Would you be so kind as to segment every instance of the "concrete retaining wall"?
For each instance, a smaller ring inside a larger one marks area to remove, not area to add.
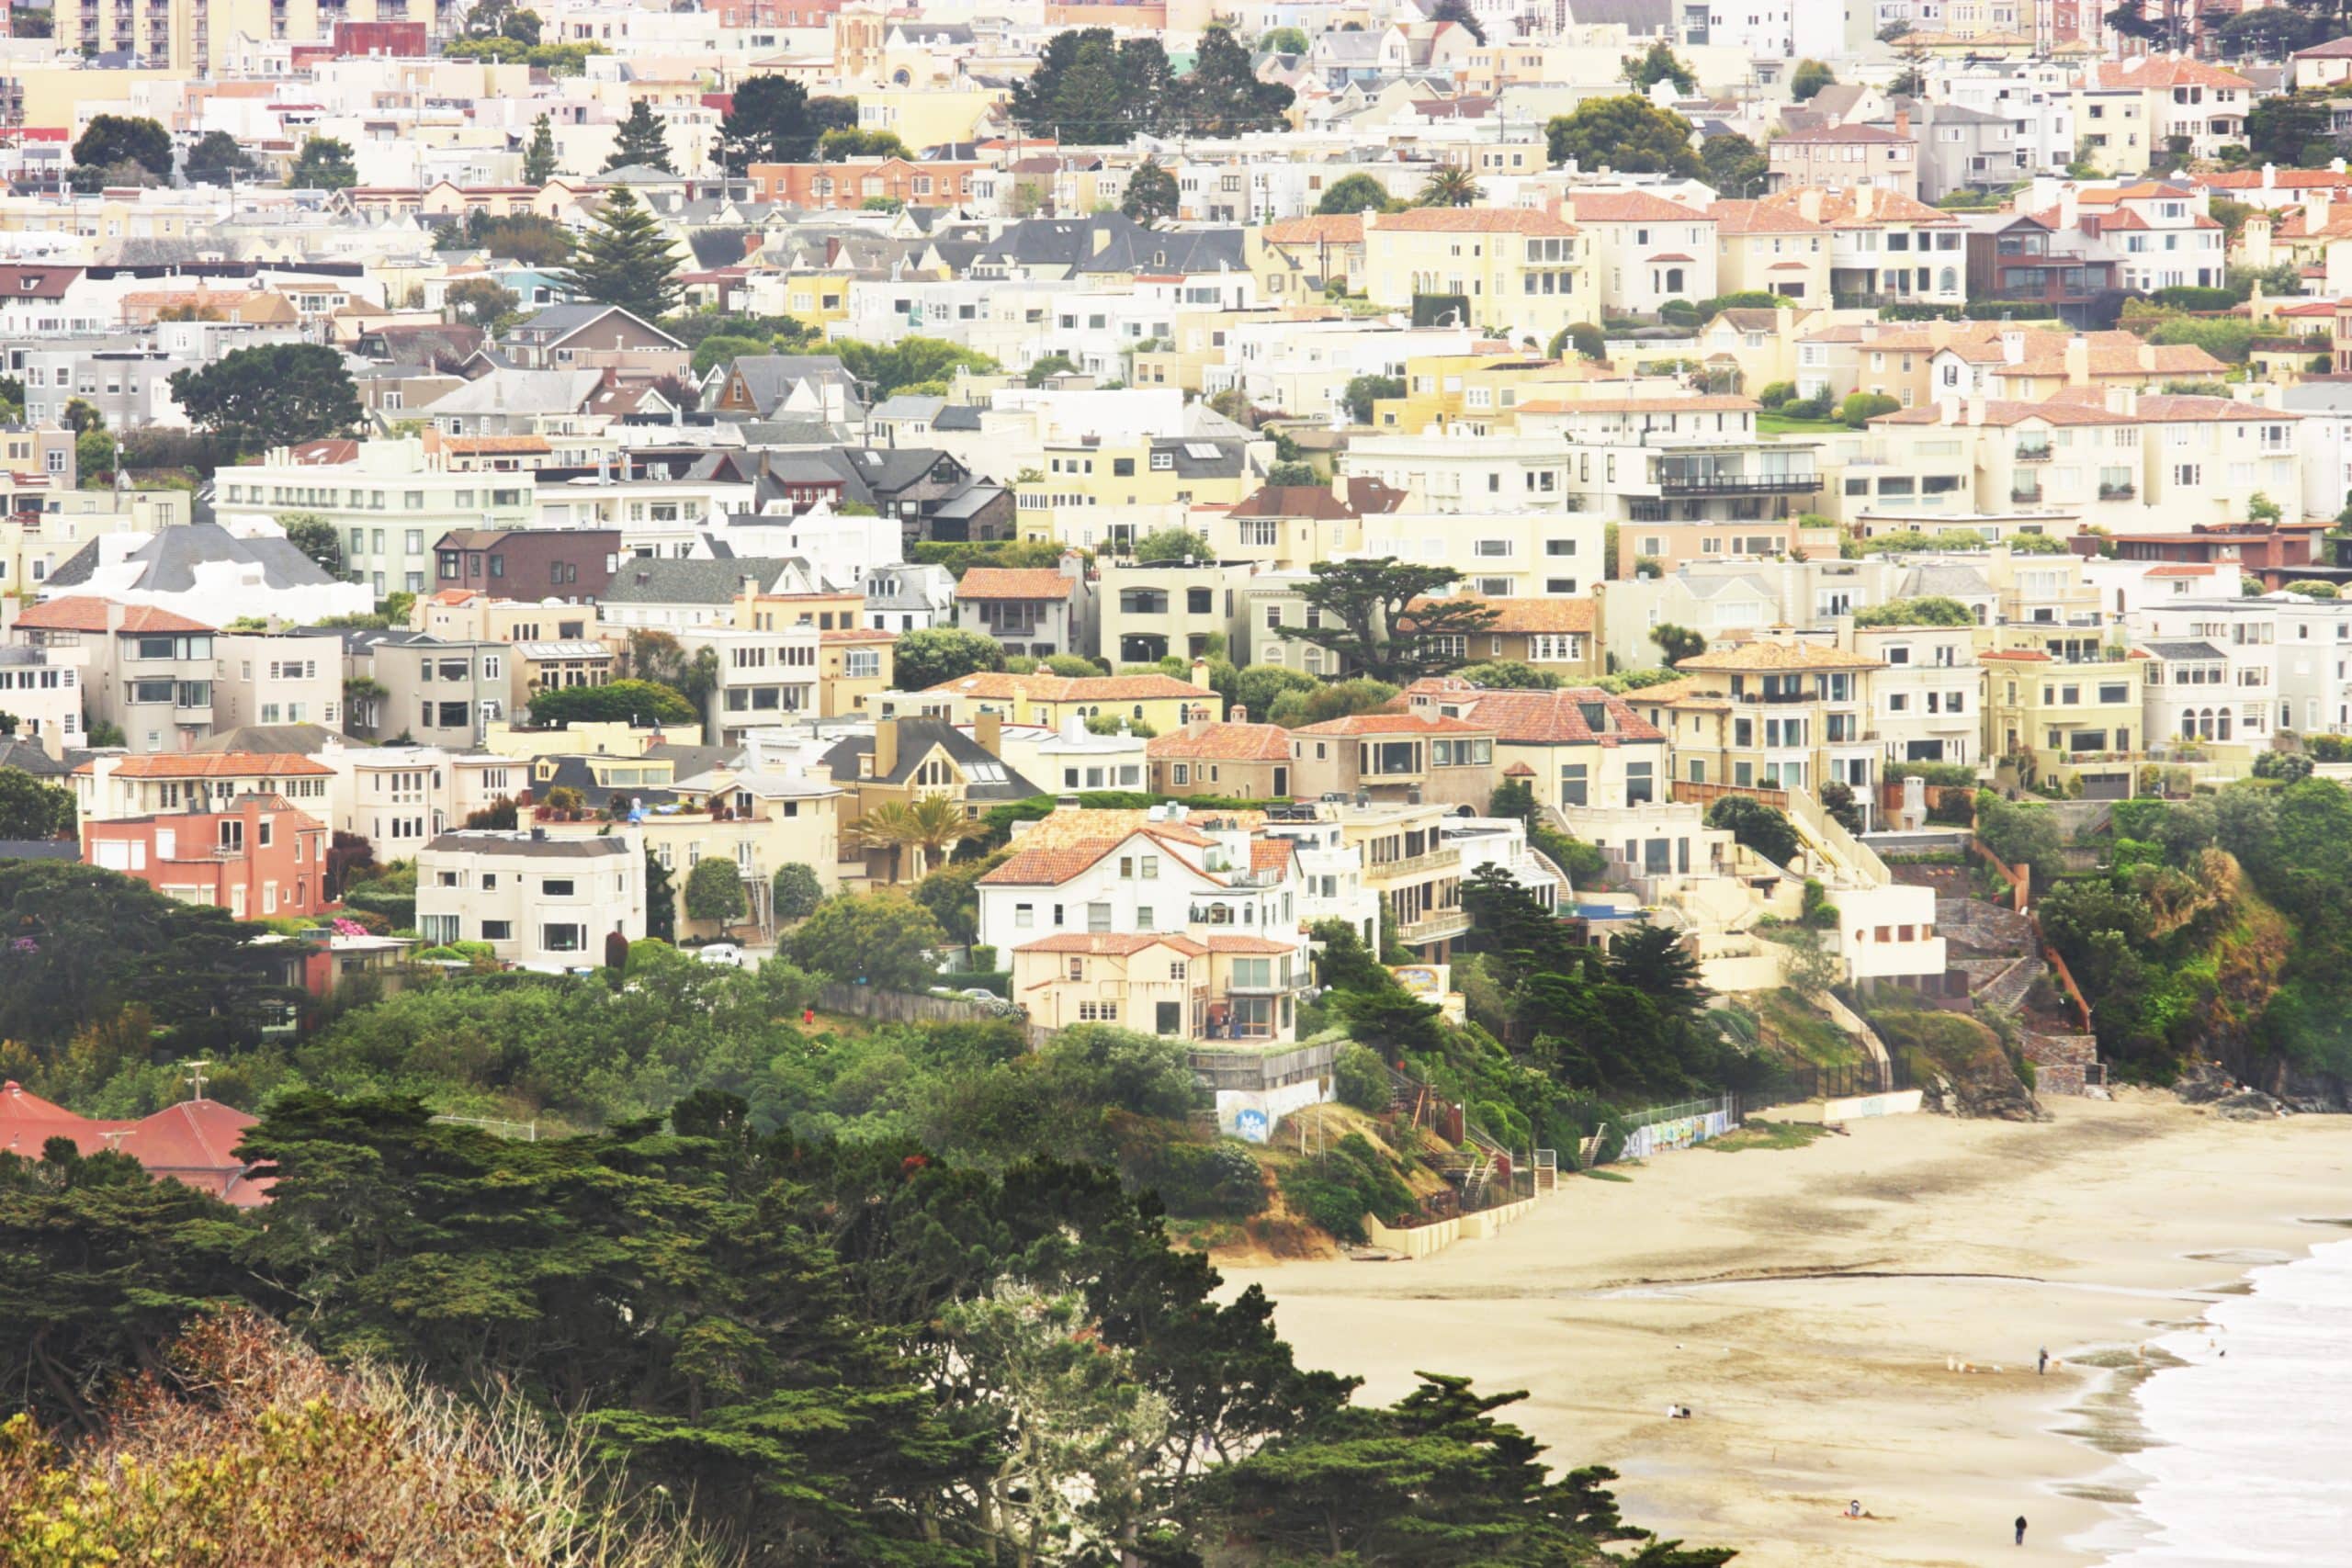
[[[1814,1122],[1831,1123],[1919,1112],[1923,1097],[1919,1089],[1906,1089],[1874,1095],[1838,1098],[1805,1102],[1786,1108],[1787,1120]]]
[[[2036,1093],[2082,1096],[2089,1081],[2104,1078],[2098,1062],[2096,1037],[2090,1034],[2044,1034],[2027,1031],[2020,1041],[2024,1055],[2034,1066]]]
[[[1367,1213],[1363,1223],[1371,1244],[1415,1260],[1433,1255],[1459,1239],[1487,1239],[1535,1208],[1536,1200],[1530,1198],[1424,1225],[1395,1230]]]

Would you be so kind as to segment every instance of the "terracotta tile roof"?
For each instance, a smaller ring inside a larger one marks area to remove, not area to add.
[[[1240,935],[1212,935],[1206,939],[1207,950],[1213,953],[1234,955],[1275,955],[1294,953],[1298,951],[1296,944],[1257,936]]]
[[[1525,209],[1463,208],[1425,208],[1376,216],[1369,228],[1370,233],[1402,232],[1515,233],[1534,236],[1571,236],[1578,232],[1573,225],[1549,213]]]
[[[1326,486],[1306,485],[1263,486],[1232,506],[1226,514],[1233,518],[1268,518],[1325,520],[1346,520],[1360,516],[1356,509]]]
[[[1296,852],[1295,842],[1287,838],[1256,837],[1250,841],[1251,871],[1256,872],[1286,871]]]
[[[1604,746],[1663,741],[1664,736],[1619,696],[1593,687],[1566,687],[1547,691],[1487,691],[1450,677],[1416,682],[1404,694],[1418,707],[1453,706],[1470,722],[1493,728],[1499,741],[1506,744],[1597,744]],[[1584,712],[1587,704],[1604,709],[1607,728],[1596,734]]]
[[[1333,215],[1314,215],[1266,224],[1260,232],[1263,242],[1270,244],[1331,243],[1361,243],[1364,235],[1361,214],[1337,214]]]
[[[1179,698],[1215,702],[1215,694],[1164,674],[1097,677],[1061,677],[1038,673],[1022,675],[998,671],[975,673],[939,683],[927,691],[989,699],[1010,699],[1018,692],[1030,700],[1049,703],[1097,700],[1126,701]]]
[[[1686,222],[1709,220],[1709,214],[1645,191],[1624,192],[1574,196],[1566,205],[1577,221],[1606,222],[1634,221]]]
[[[458,455],[514,455],[545,453],[551,451],[550,444],[543,434],[505,435],[444,436],[440,445],[444,451]]]
[[[2252,83],[2236,73],[2192,60],[2153,56],[2127,64],[2100,64],[2086,85],[2104,90],[2135,89],[2154,90],[2196,86],[2251,91]]]
[[[1609,413],[1656,413],[1756,412],[1760,406],[1751,398],[1725,394],[1696,394],[1681,397],[1542,400],[1519,404],[1519,412],[1560,413],[1589,412]]]
[[[896,641],[897,634],[878,629],[852,627],[820,631],[820,643],[828,645],[845,644],[886,643]]]
[[[1891,130],[1864,124],[1819,127],[1782,133],[1773,138],[1770,145],[1793,144],[1911,144],[1915,139],[1909,135],[1898,136]]]
[[[2041,402],[1988,399],[1984,407],[1983,425],[1996,427],[2012,425],[2031,420],[2066,425],[2126,424],[2136,423],[2133,416],[2107,410],[2100,388],[2079,389],[2099,400],[2082,403],[2062,395]],[[1873,417],[1870,424],[1913,425],[1937,425],[1943,423],[1940,406],[1930,404]],[[1964,414],[1953,427],[1967,428]]]
[[[1791,233],[1818,233],[1823,227],[1792,209],[1758,200],[1720,200],[1710,204],[1707,213],[1717,220],[1719,235],[1726,237],[1747,234]]]
[[[47,630],[105,631],[112,601],[94,596],[73,596],[28,606],[16,622],[17,626]],[[216,627],[152,605],[125,605],[120,632],[212,632]]]
[[[1151,808],[1094,808],[1059,809],[1047,818],[1023,827],[1014,840],[1015,848],[1080,846],[1101,840],[1117,843],[1143,832],[1186,853],[1216,841],[1189,822],[1151,816]],[[1254,814],[1220,811],[1202,814],[1254,826]]]
[[[2210,564],[2169,563],[2152,567],[2142,575],[2148,578],[2167,578],[2206,576],[2215,574],[2217,569]]]
[[[2166,423],[2206,423],[2217,421],[2299,421],[2302,416],[2295,411],[2270,409],[2242,402],[2231,398],[2169,394],[2142,394],[2136,400],[2136,412],[2141,421]]]
[[[1289,731],[1269,723],[1214,723],[1199,724],[1152,738],[1147,744],[1148,757],[1155,759],[1247,761],[1282,761],[1290,759]]]
[[[960,600],[1067,600],[1075,581],[1057,570],[1048,568],[1016,569],[972,568],[957,584],[956,598]]]
[[[1181,932],[1108,933],[1079,932],[1053,935],[1016,946],[1013,952],[1106,956],[1130,956],[1156,946],[1166,945],[1194,958],[1212,951]],[[1295,951],[1285,947],[1278,951]]]
[[[1085,872],[1112,852],[1122,840],[1114,838],[1091,840],[1079,844],[1050,845],[1021,849],[1001,864],[980,876],[979,884],[989,886],[1058,886]]]
[[[1885,667],[1883,660],[1815,644],[1757,641],[1716,647],[1679,661],[1673,668],[1683,673],[1854,670]]]
[[[223,752],[164,754],[124,757],[116,761],[114,772],[116,777],[173,779],[198,778],[218,779],[259,775],[291,776],[332,776],[335,770],[309,757],[290,753],[274,754]],[[74,769],[76,775],[93,773],[93,761],[85,761]]]
[[[1559,596],[1481,598],[1475,595],[1464,595],[1448,602],[1478,604],[1494,612],[1495,617],[1488,630],[1508,635],[1592,633],[1596,626],[1597,604],[1590,598]]]
[[[1295,734],[1338,737],[1398,734],[1452,735],[1493,735],[1491,727],[1436,714],[1376,712],[1349,716],[1299,728]]]

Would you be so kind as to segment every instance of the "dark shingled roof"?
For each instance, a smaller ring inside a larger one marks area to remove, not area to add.
[[[283,588],[332,584],[339,581],[283,537],[239,538],[216,524],[195,523],[164,527],[126,558],[143,569],[135,581],[136,588],[146,592],[187,592],[196,588],[198,567],[223,561],[260,567],[267,587]],[[97,543],[94,540],[51,571],[47,583],[52,587],[78,586],[89,582],[98,564]]]
[[[866,782],[903,784],[934,748],[943,748],[968,781],[965,798],[976,801],[1019,801],[1046,793],[989,753],[964,731],[942,719],[899,719],[897,769],[886,779]],[[845,739],[825,754],[824,761],[836,784],[846,785],[858,779],[862,758],[873,753],[875,742],[872,735]]]

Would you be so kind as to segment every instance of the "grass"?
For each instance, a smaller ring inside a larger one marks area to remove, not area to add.
[[[1818,1124],[1801,1122],[1775,1122],[1755,1119],[1730,1134],[1708,1141],[1702,1146],[1722,1152],[1738,1152],[1756,1149],[1782,1150],[1801,1148],[1826,1134],[1828,1129]]]
[[[1761,435],[1792,435],[1852,434],[1850,427],[1838,419],[1809,420],[1790,418],[1768,412],[1759,412],[1757,417],[1757,431]]]
[[[1862,1055],[1860,1046],[1826,1016],[1815,1010],[1792,990],[1784,987],[1767,995],[1759,1013],[1765,1037],[1787,1055],[1815,1066],[1832,1067],[1858,1063]]]
[[[1581,1174],[1589,1179],[1604,1181],[1622,1182],[1630,1182],[1633,1179],[1629,1176],[1608,1168],[1596,1167],[1584,1170]]]

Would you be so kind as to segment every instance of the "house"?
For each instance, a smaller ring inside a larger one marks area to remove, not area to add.
[[[355,736],[388,740],[399,736],[418,743],[467,751],[479,743],[489,725],[508,716],[512,693],[507,667],[513,652],[505,642],[443,640],[418,634],[345,634],[356,679],[373,682],[364,701],[356,695],[347,706],[346,728]]]
[[[14,720],[10,745],[27,745],[54,761],[62,761],[67,750],[86,744],[82,726],[85,701],[83,660],[80,650],[62,647],[0,646],[0,710]]]
[[[1816,792],[1827,782],[1844,783],[1866,796],[1875,776],[1879,747],[1866,737],[1870,709],[1869,679],[1883,664],[1871,655],[1797,638],[1759,638],[1754,641],[1713,647],[1673,666],[1680,680],[1627,694],[1630,705],[1657,728],[1671,735],[1677,778],[1694,783]]]
[[[1295,793],[1292,732],[1273,724],[1249,722],[1247,710],[1237,705],[1227,722],[1202,717],[1176,731],[1155,736],[1147,742],[1151,792],[1177,797],[1201,795],[1244,800],[1282,800]]]
[[[438,835],[416,851],[418,930],[429,943],[489,942],[499,960],[528,968],[573,969],[603,964],[610,933],[635,942],[645,936],[645,883],[642,845],[632,833],[617,832],[605,837],[556,838],[538,831],[466,829]]]
[[[135,757],[102,750],[75,765],[72,773],[78,814],[85,834],[95,822],[182,812],[207,803],[218,810],[246,795],[286,800],[296,809],[323,821],[332,819],[336,769],[305,755],[217,751]]]
[[[84,863],[119,872],[148,884],[176,902],[224,908],[235,919],[310,917],[326,913],[334,907],[326,890],[330,830],[324,820],[295,808],[280,795],[257,792],[237,795],[225,801],[193,792],[187,809],[93,820],[83,830]]]
[[[599,364],[615,364],[618,356],[657,350],[684,355],[687,346],[652,324],[616,306],[585,303],[550,306],[509,329],[503,342],[513,366],[528,370],[569,369],[590,365],[592,354]]]
[[[1299,728],[1291,732],[1291,752],[1300,795],[1311,798],[1340,794],[1364,800],[1430,802],[1484,813],[1498,784],[1492,728],[1440,714],[1409,712],[1358,714]]]
[[[869,572],[864,583],[869,628],[897,632],[930,629],[952,622],[957,581],[944,566],[902,564]]]
[[[1717,222],[1712,215],[1645,191],[1573,195],[1562,210],[1590,241],[1590,268],[1601,307],[1614,314],[1653,315],[1670,299],[1694,303],[1717,296]]]
[[[822,762],[834,784],[851,794],[847,822],[870,818],[885,806],[910,804],[926,796],[942,796],[956,804],[966,818],[978,818],[989,807],[1033,798],[1045,791],[1005,764],[996,750],[1000,721],[995,714],[984,712],[977,717],[969,732],[936,717],[878,718],[871,734],[848,736],[826,752]],[[863,842],[845,830],[842,841],[842,855],[862,857],[866,875],[889,882],[920,874],[921,848],[883,841]]]
[[[1540,691],[1487,690],[1450,676],[1415,682],[1404,694],[1410,710],[1459,718],[1493,731],[1497,763],[1505,774],[1518,762],[1534,771],[1529,785],[1538,803],[1557,807],[1641,805],[1667,798],[1668,737],[1635,712],[1626,699],[1589,686]]]
[[[1591,284],[1592,242],[1574,224],[1550,213],[1523,209],[1430,208],[1389,214],[1366,213],[1362,220],[1365,242],[1364,293],[1368,299],[1402,310],[1425,295],[1460,299],[1461,323],[1489,326],[1546,344],[1566,327],[1599,315],[1598,302]]]
[[[1571,578],[1565,588],[1547,581],[1540,594],[1476,600],[1494,615],[1487,627],[1469,636],[1464,650],[1472,662],[1521,662],[1572,682],[1594,679],[1607,671],[1596,633],[1599,605],[1593,598],[1556,596],[1576,592],[1577,579]]]
[[[744,355],[734,360],[717,381],[715,394],[706,389],[706,406],[718,412],[763,420],[797,417],[837,423],[862,422],[867,404],[854,379],[836,357],[829,355]]]
[[[602,597],[622,561],[620,531],[612,529],[456,529],[443,535],[434,544],[435,581],[440,589],[458,588],[494,594],[593,604]]]
[[[1996,647],[1979,650],[1985,668],[1985,758],[2015,767],[2024,783],[2046,782],[2069,789],[2079,779],[2084,798],[2118,799],[2131,795],[2146,743],[2144,671],[2149,661],[2109,643],[2098,626],[2007,626],[1995,629]]]
[[[1085,557],[1075,551],[1067,551],[1054,569],[972,567],[955,586],[954,626],[997,641],[1008,655],[1044,657],[1084,652],[1094,646],[1095,589],[1088,575]]]
[[[980,672],[960,677],[914,694],[884,694],[873,704],[883,712],[919,710],[961,720],[993,712],[1004,720],[1059,728],[1065,716],[1074,715],[1082,720],[1123,718],[1160,734],[1184,727],[1197,717],[1221,717],[1224,702],[1210,686],[1205,663],[1196,662],[1189,682],[1163,674],[1098,677],[1063,677],[1043,673]]]
[[[11,634],[17,645],[43,650],[48,659],[78,667],[82,699],[89,718],[116,725],[130,750],[145,752],[184,751],[209,732],[213,723],[214,633],[210,626],[167,610],[74,594],[27,606],[16,620]]]
[[[368,589],[331,575],[277,532],[243,536],[216,523],[190,523],[146,534],[120,533],[96,536],[51,572],[45,588],[181,613],[200,610],[216,624],[242,618],[299,622],[371,612],[375,604]]]
[[[266,1162],[242,1158],[236,1152],[257,1118],[201,1096],[201,1073],[195,1078],[196,1097],[132,1121],[89,1120],[29,1093],[13,1079],[0,1085],[0,1134],[7,1149],[24,1158],[34,1158],[51,1138],[68,1138],[85,1156],[111,1152],[129,1156],[157,1179],[169,1178],[241,1209],[254,1208],[266,1201],[273,1177],[255,1174]]]
[[[1804,188],[1833,190],[1880,189],[1915,199],[1919,196],[1918,145],[1912,133],[1907,114],[1897,110],[1891,129],[1856,124],[1817,127],[1787,132],[1772,139],[1767,150],[1774,193]]]
[[[1204,658],[1214,649],[1247,646],[1245,592],[1256,568],[1252,562],[1184,558],[1139,561],[1119,557],[1101,563],[1098,605],[1099,625],[1093,645],[1114,665],[1155,663],[1171,654],[1188,659]]]

